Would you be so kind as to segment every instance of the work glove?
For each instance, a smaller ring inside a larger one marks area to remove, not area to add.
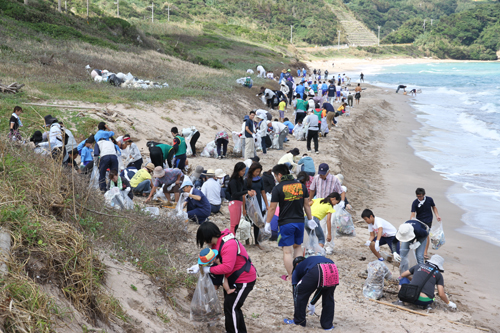
[[[199,271],[199,265],[197,264],[195,265],[194,265],[187,269],[187,273],[190,274],[197,274]]]
[[[256,98],[257,97],[260,95],[256,94]]]
[[[342,209],[345,208],[345,202],[344,201],[340,201],[339,203],[339,207]]]
[[[264,230],[266,233],[271,233],[271,224],[266,222]]]
[[[309,315],[311,315],[311,316],[315,314],[315,305],[311,304],[308,304]]]
[[[457,305],[453,302],[449,301],[448,306],[453,309],[457,309]]]
[[[203,273],[205,274],[209,274],[210,272],[210,267],[206,266],[204,266],[203,269]]]
[[[131,191],[131,187],[127,187],[124,191],[125,195],[126,195]]]
[[[365,246],[368,246],[369,247],[371,243],[370,239],[369,241],[368,239],[365,244]]]
[[[318,225],[314,219],[310,219],[312,220],[308,220],[307,224],[309,228],[309,229],[314,230]]]
[[[377,252],[380,251],[380,247],[378,239],[375,243],[375,249]]]
[[[393,257],[396,262],[401,262],[401,257],[397,252],[393,252]]]
[[[416,242],[410,245],[409,248],[413,250],[416,250],[421,244],[420,242],[416,241]]]

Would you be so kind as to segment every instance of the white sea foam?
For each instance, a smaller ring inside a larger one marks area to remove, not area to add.
[[[484,138],[500,141],[500,133],[493,129],[489,128],[487,123],[483,121],[479,120],[474,116],[468,115],[464,113],[461,113],[458,118],[458,122],[465,131],[472,133]]]

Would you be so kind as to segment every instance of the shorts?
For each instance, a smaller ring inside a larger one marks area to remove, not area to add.
[[[279,118],[284,118],[284,111],[281,111],[280,109],[279,114]]]
[[[379,246],[381,246],[387,244],[391,250],[391,253],[395,252],[399,253],[399,243],[398,241],[397,249],[392,249],[392,245],[393,241],[395,238],[395,236],[390,236],[392,237],[381,237],[380,241],[379,242]],[[373,240],[376,241],[376,238]]]
[[[336,93],[337,97],[340,97],[340,91],[337,91]]]
[[[303,243],[304,227],[304,222],[298,223],[289,223],[279,227],[278,246],[282,247],[285,246],[292,246],[295,244],[299,245]]]

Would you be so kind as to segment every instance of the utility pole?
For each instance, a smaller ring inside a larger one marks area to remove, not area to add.
[[[425,25],[426,19],[424,19],[423,27],[424,31],[425,34]]]
[[[87,0],[87,21],[88,23],[89,15],[89,0]]]
[[[65,0],[65,13],[67,13],[67,1]]]
[[[382,27],[378,26],[378,46],[380,46],[380,28]]]
[[[433,24],[433,19],[431,19],[431,27]]]
[[[168,15],[167,20],[169,23],[170,11],[170,5],[168,5]]]
[[[117,0],[115,4],[117,5],[117,16],[119,17],[120,16],[119,9],[119,0]]]
[[[61,12],[62,11],[61,6],[61,0],[58,0],[58,12]]]
[[[151,6],[152,12],[151,20],[153,24],[154,22],[154,5],[153,1]]]
[[[290,43],[293,44],[293,25],[289,26],[291,27],[291,34]]]
[[[340,50],[340,30],[338,30],[338,50]]]

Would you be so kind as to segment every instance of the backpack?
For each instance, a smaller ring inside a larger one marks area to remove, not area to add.
[[[222,261],[221,252],[223,247],[226,242],[232,240],[236,241],[238,248],[237,256],[240,256],[246,259],[246,263],[238,270],[232,273],[227,279],[230,286],[234,285],[236,281],[243,272],[249,272],[252,266],[252,263],[248,253],[246,258],[241,253],[240,242],[235,238],[233,234],[230,233],[225,236],[222,237],[222,241],[220,246],[218,250],[219,250],[219,253],[217,257],[218,257],[222,265]]]
[[[245,86],[250,88],[251,87],[252,87],[250,76],[249,78],[248,76],[245,80],[244,85]]]

